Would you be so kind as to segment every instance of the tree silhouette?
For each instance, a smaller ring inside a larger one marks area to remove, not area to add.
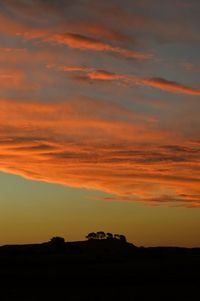
[[[97,239],[97,234],[94,232],[92,232],[90,233],[85,237],[89,240],[94,239]]]
[[[52,237],[50,240],[50,244],[55,245],[60,245],[64,243],[65,243],[65,239],[63,237],[55,236],[56,237]]]
[[[105,239],[106,236],[105,233],[106,232],[100,231],[96,233],[98,234],[97,235],[98,239]]]
[[[114,234],[114,238],[116,239],[120,239],[120,235],[118,234]]]
[[[125,242],[123,243],[127,242],[127,240],[125,236],[126,235],[121,235],[123,234],[119,235],[119,237],[120,241]]]
[[[108,239],[113,239],[113,234],[108,232],[109,233],[106,233],[107,240]]]
[[[98,239],[96,240],[111,239],[120,240],[122,242],[127,242],[125,235],[119,234],[114,234],[114,235],[111,233],[110,232],[106,233],[103,231],[97,231],[99,232],[94,233],[96,232],[91,232],[85,236],[89,240]]]
[[[65,239],[63,237],[55,236],[56,237],[52,237],[49,242],[49,244],[53,247],[51,248],[55,251],[59,251],[59,252],[64,250],[65,248]]]

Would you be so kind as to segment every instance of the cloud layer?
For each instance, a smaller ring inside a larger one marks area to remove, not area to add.
[[[143,202],[151,206],[163,205],[168,206],[200,207],[200,154],[199,109],[200,84],[198,76],[199,68],[199,18],[200,6],[198,1],[183,2],[170,0],[162,4],[158,0],[145,1],[68,1],[18,0],[5,0],[0,5],[0,170],[26,177],[31,179],[58,183],[75,187],[81,187],[103,191],[108,194],[106,201],[130,201]],[[172,7],[176,8],[176,14],[172,14]]]
[[[31,179],[65,184],[70,186],[101,190],[119,196],[119,200],[140,201],[150,204],[159,204],[174,206],[199,207],[200,183],[199,169],[200,161],[200,145],[181,139],[175,143],[169,144],[173,135],[166,131],[161,131],[151,124],[148,117],[138,115],[112,103],[89,99],[77,99],[58,103],[22,102],[7,100],[0,100],[1,117],[0,122],[1,128],[0,153],[1,161],[0,170],[21,175]]]

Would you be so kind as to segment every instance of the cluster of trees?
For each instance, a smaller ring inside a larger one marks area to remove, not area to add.
[[[63,237],[55,236],[56,237],[52,237],[48,243],[49,243],[49,245],[53,251],[57,252],[61,252],[65,250],[66,246],[65,239]]]
[[[106,233],[103,231],[99,231],[97,232],[91,232],[85,237],[89,240],[106,240],[104,239],[111,240],[119,240],[122,242],[127,242],[125,235],[119,234],[115,234],[109,233],[111,232]],[[55,249],[62,249],[66,247],[66,243],[64,238],[63,237],[55,236],[51,238],[49,242],[48,242],[50,246],[51,246]]]
[[[63,237],[55,236],[51,238],[49,242],[49,244],[54,245],[64,245],[65,243],[65,239]]]
[[[107,232],[109,233],[106,233],[102,231],[97,231],[99,232],[93,232],[89,233],[86,237],[88,240],[97,239],[97,240],[108,239],[117,239],[123,242],[126,242],[127,241],[125,236],[121,234],[114,234]]]

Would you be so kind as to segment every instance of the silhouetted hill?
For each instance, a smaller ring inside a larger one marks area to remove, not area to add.
[[[54,298],[56,300],[96,300],[114,300],[119,297],[122,300],[139,300],[144,297],[146,298],[153,294],[161,294],[162,297],[163,292],[167,296],[178,294],[179,298],[183,291],[186,298],[188,293],[188,300],[193,300],[192,295],[194,292],[199,290],[200,282],[200,248],[156,247],[152,248],[137,247],[132,244],[115,239],[103,239],[101,240],[95,240],[72,242],[47,242],[39,244],[15,245],[8,245],[0,247],[0,274],[1,292],[2,300],[46,300]]]
[[[51,242],[47,242],[35,244],[26,244],[8,245],[0,246],[0,255],[5,254],[3,255],[32,254],[46,254],[61,253],[66,255],[73,254],[84,254],[93,257],[97,255],[108,256],[126,257],[135,256],[162,256],[167,257],[179,255],[180,256],[200,256],[200,248],[171,247],[138,247],[131,243],[126,242],[122,242],[117,239],[104,239],[100,240],[92,239],[94,240],[89,240],[69,242],[65,242],[61,245],[51,244]]]
[[[92,253],[97,254],[104,254],[108,253],[113,254],[121,254],[132,251],[138,249],[137,247],[130,243],[124,242],[119,241],[121,240],[113,239],[104,239],[100,240],[88,240],[84,241],[66,242],[58,246],[61,247],[61,251],[67,254],[74,251],[78,251],[87,253],[91,255]],[[51,253],[57,250],[57,244],[53,244],[50,242],[46,242],[38,244],[27,244],[9,245],[5,245],[0,247],[0,254],[5,253],[11,254],[14,253]]]

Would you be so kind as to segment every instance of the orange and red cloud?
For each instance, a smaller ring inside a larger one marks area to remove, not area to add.
[[[139,52],[115,46],[113,46],[110,44],[101,41],[101,40],[74,33],[67,33],[61,35],[61,34],[50,36],[51,37],[45,39],[45,41],[54,42],[60,44],[66,45],[72,48],[75,48],[85,50],[100,51],[104,51],[109,53],[114,54],[127,58],[132,59],[143,60],[148,59],[152,57],[152,54]]]
[[[5,171],[36,180],[54,182],[75,187],[101,190],[115,196],[108,196],[106,200],[135,201],[155,205],[194,207],[200,207],[200,183],[199,104],[198,99],[200,95],[199,82],[196,76],[198,72],[198,49],[199,35],[198,30],[199,16],[194,13],[192,19],[189,11],[185,12],[189,19],[183,19],[180,11],[186,9],[181,4],[174,18],[171,14],[171,0],[165,4],[165,14],[159,9],[159,16],[150,1],[122,1],[117,4],[113,1],[62,1],[22,0],[17,1],[7,0],[1,3],[0,27],[0,171]],[[180,66],[194,72],[182,72]],[[164,92],[155,94],[156,89]],[[147,105],[152,103],[161,105]]]
[[[78,66],[70,67],[65,66],[47,65],[48,68],[54,68],[60,71],[71,72],[79,72],[80,74],[73,77],[75,79],[80,79],[92,81],[114,81],[126,83],[130,85],[140,85],[154,88],[174,93],[189,94],[187,95],[200,96],[200,89],[196,89],[176,82],[171,81],[161,78],[152,78],[144,79],[137,76],[125,74],[119,74],[111,72],[104,70],[96,70],[92,68],[82,66]]]
[[[199,155],[200,150],[198,143],[197,146],[180,138],[179,142],[171,144],[173,134],[167,131],[161,131],[153,126],[147,117],[139,115],[115,104],[98,100],[86,99],[77,99],[56,103],[47,103],[5,100],[0,100],[0,124],[1,128],[0,149],[0,155],[1,159],[0,170],[24,176],[32,179],[58,183],[70,186],[104,191],[115,195],[121,199],[162,205],[193,207],[199,207],[199,200],[197,196],[200,195],[199,184],[200,184],[199,169],[200,164]]]

